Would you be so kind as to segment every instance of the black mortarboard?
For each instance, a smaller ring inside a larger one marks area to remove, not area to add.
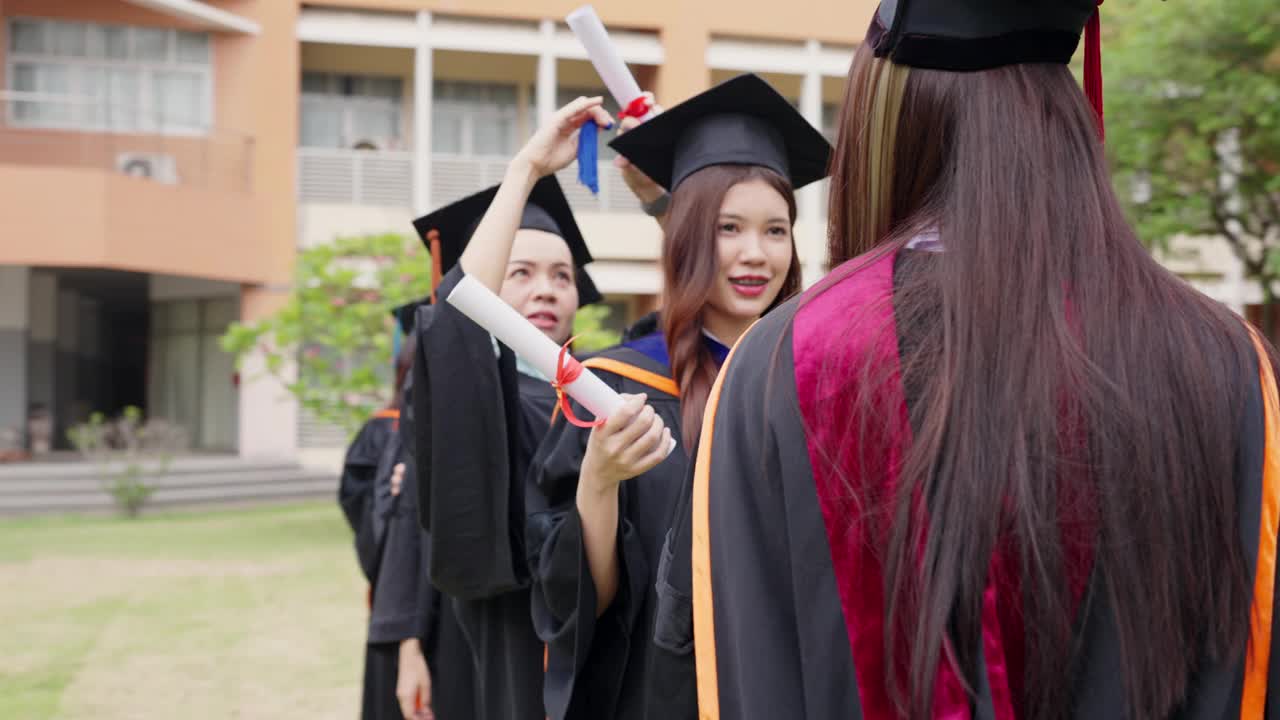
[[[592,258],[566,198],[555,176],[548,176],[536,182],[523,213],[519,228],[545,231],[559,236],[565,240],[574,259],[580,307],[601,301],[602,297],[584,268]],[[438,234],[440,274],[447,273],[459,260],[466,246],[497,192],[497,185],[464,198],[417,219],[413,223],[419,237],[430,251],[432,231]]]
[[[886,57],[899,65],[951,71],[974,71],[1021,63],[1068,63],[1075,52],[1086,24],[1096,11],[1098,0],[882,0],[872,20],[866,39],[877,57]]]
[[[827,176],[831,147],[823,136],[782,96],[764,80],[752,73],[731,79],[665,111],[613,140],[609,145],[661,186],[673,191],[687,176],[705,167],[722,164],[755,165],[768,168],[789,179],[796,189]]]
[[[415,317],[417,308],[430,303],[430,298],[427,297],[404,304],[393,309],[391,313],[398,323],[403,334],[408,335],[413,331],[415,324]]]

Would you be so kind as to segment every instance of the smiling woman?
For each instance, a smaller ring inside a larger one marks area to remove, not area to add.
[[[592,431],[557,422],[534,457],[530,476],[540,492],[532,499],[527,535],[534,544],[534,622],[549,651],[545,698],[550,718],[692,717],[697,711],[694,695],[688,543],[679,542],[690,517],[684,502],[689,459],[715,375],[732,345],[756,319],[800,290],[800,270],[791,230],[797,213],[793,190],[823,177],[831,147],[768,82],[744,74],[636,126],[610,143],[626,161],[627,184],[642,198],[672,193],[663,246],[664,297],[660,330],[605,351],[586,363],[617,391],[633,395],[629,404]],[[667,428],[683,440],[668,454],[662,441]]]

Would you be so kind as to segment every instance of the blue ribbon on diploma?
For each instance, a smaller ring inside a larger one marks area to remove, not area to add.
[[[581,126],[577,151],[578,179],[580,183],[590,189],[593,194],[598,194],[599,190],[598,173],[598,152],[597,135],[598,129],[594,119],[588,118],[586,122]]]

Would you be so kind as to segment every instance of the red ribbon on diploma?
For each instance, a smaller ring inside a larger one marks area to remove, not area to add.
[[[652,106],[647,97],[643,95],[639,95],[618,113],[618,117],[619,121],[626,117],[633,117],[640,121],[651,110]]]
[[[568,349],[576,337],[566,342],[561,348],[558,357],[555,377],[551,383],[557,394],[559,408],[564,413],[566,420],[577,427],[586,428],[597,427],[604,424],[605,419],[598,419],[588,422],[577,418],[573,412],[564,388],[578,379],[584,370],[583,366],[574,358],[568,354]]]

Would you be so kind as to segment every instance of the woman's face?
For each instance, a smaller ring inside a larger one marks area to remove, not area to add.
[[[509,262],[499,296],[559,345],[569,339],[579,302],[572,255],[565,240],[554,234],[538,230],[522,229],[515,234]]]
[[[764,180],[756,179],[733,185],[724,197],[716,223],[718,273],[710,298],[708,312],[737,323],[760,317],[776,301],[789,271],[793,254],[792,230],[787,200]]]

